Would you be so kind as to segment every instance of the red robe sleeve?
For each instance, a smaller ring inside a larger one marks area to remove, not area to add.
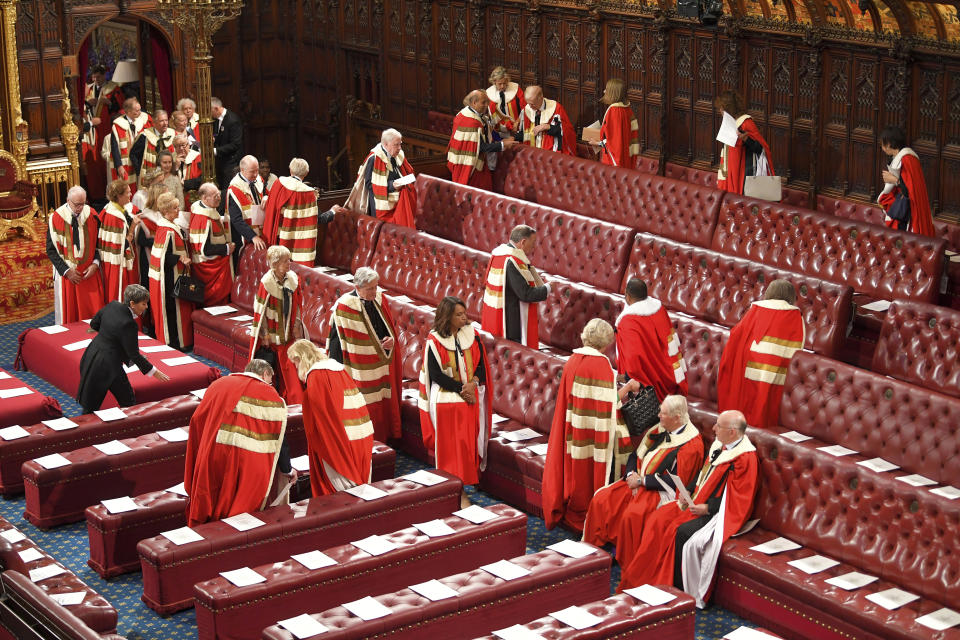
[[[631,110],[627,107],[610,107],[601,127],[601,135],[605,141],[605,147],[602,152],[601,160],[604,164],[622,167],[632,168],[630,150],[632,134],[631,125]]]
[[[559,150],[566,155],[576,156],[577,150],[577,140],[575,130],[562,105],[558,103],[556,109],[560,116],[562,131],[562,148]]]
[[[726,482],[726,507],[724,519],[724,539],[729,539],[733,534],[737,533],[752,513],[758,480],[758,460],[756,452],[748,452],[738,456],[731,462],[732,466]]]
[[[265,242],[270,246],[278,244],[279,238],[279,229],[282,216],[282,205],[286,203],[289,198],[290,192],[281,183],[278,178],[269,191],[265,213],[263,232]]]
[[[702,437],[697,437],[681,446],[677,454],[677,475],[688,487],[702,467],[704,455],[704,447]],[[689,428],[696,428],[690,423]]]
[[[907,189],[910,206],[910,230],[917,234],[932,237],[937,237],[930,208],[929,199],[921,164],[914,155],[905,154],[901,161],[901,180]],[[885,211],[889,210],[900,188],[895,188],[891,193],[881,195],[879,202]],[[896,228],[896,221],[886,221],[887,227]]]
[[[407,227],[411,229],[416,229],[414,214],[417,210],[417,197],[416,182],[401,187],[398,200],[393,212],[392,223]],[[401,167],[401,171],[404,176],[415,173],[406,157]]]

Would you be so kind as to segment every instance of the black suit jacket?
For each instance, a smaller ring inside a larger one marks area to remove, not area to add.
[[[139,352],[138,327],[128,306],[114,300],[99,310],[90,323],[90,327],[98,333],[83,354],[80,364],[80,380],[77,396],[81,406],[94,406],[83,402],[86,398],[96,396],[110,388],[117,376],[127,376],[123,369],[123,364],[135,364],[143,374],[148,374],[154,366]]]
[[[243,155],[243,147],[242,140],[243,136],[242,123],[238,115],[228,109],[223,118],[222,124],[217,131],[217,121],[214,121],[215,136],[214,140],[216,172],[219,176],[237,166]]]

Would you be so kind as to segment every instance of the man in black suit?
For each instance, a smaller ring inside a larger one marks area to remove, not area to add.
[[[213,97],[211,101],[211,112],[213,119],[214,152],[216,172],[218,185],[222,188],[226,187],[233,176],[231,169],[238,165],[243,154],[242,141],[243,136],[242,123],[238,115],[224,108],[222,102],[219,98]]]
[[[97,335],[86,349],[80,363],[80,381],[77,393],[77,400],[86,414],[99,409],[108,391],[112,392],[120,406],[132,406],[135,402],[135,396],[123,366],[130,363],[135,364],[144,375],[151,375],[161,381],[169,381],[169,377],[157,369],[139,352],[138,329],[135,318],[144,313],[148,305],[149,291],[139,284],[130,284],[123,291],[123,302],[114,301],[101,308],[90,322],[90,331],[98,331]]]

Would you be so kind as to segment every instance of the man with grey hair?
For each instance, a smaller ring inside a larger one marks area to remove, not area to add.
[[[353,378],[364,397],[374,428],[375,438],[383,442],[400,436],[401,363],[395,348],[397,331],[382,291],[378,288],[379,274],[369,267],[359,267],[354,275],[355,290],[340,297],[333,306],[327,343],[327,350],[330,357],[343,364],[348,374]]]
[[[544,98],[542,88],[536,85],[526,87],[525,94],[526,104],[519,116],[516,131],[521,140],[527,144],[536,148],[547,149],[576,156],[576,135],[571,122],[562,106],[557,101]]]
[[[97,216],[93,209],[86,204],[86,191],[78,185],[68,189],[67,202],[49,215],[46,242],[46,253],[54,268],[54,290],[55,320],[57,324],[69,323],[92,317],[104,304],[104,293],[99,271],[100,259],[97,243],[99,228]]]
[[[161,381],[168,381],[169,377],[151,364],[139,351],[138,329],[136,318],[142,315],[148,307],[149,291],[140,284],[129,284],[123,290],[123,301],[112,301],[98,311],[91,320],[89,331],[97,333],[84,352],[80,362],[80,380],[76,397],[85,414],[100,409],[107,392],[111,392],[121,407],[131,406],[136,403],[134,392],[124,369],[124,365],[135,365],[145,375],[150,375]]]
[[[187,128],[192,131],[192,135],[195,139],[197,135],[197,126],[199,122],[199,114],[197,113],[195,101],[189,98],[181,98],[177,103],[176,110],[184,114],[187,119]]]
[[[227,210],[230,220],[233,241],[238,245],[253,244],[258,250],[268,247],[261,236],[261,230],[263,222],[263,181],[259,174],[259,164],[256,156],[246,155],[239,161],[239,171],[230,182],[227,191]]]
[[[290,250],[293,262],[309,267],[314,267],[316,250],[318,221],[317,191],[303,181],[309,172],[309,164],[303,158],[293,158],[289,164],[290,175],[277,179],[270,191],[267,200],[263,225],[263,235],[267,244],[285,246]]]
[[[488,190],[492,190],[492,171],[495,167],[497,153],[513,145],[516,141],[511,136],[499,141],[493,139],[492,124],[489,114],[489,103],[485,91],[473,90],[463,100],[464,108],[454,117],[453,128],[448,146],[447,165],[451,172],[453,181]]]
[[[546,300],[549,293],[549,287],[533,267],[529,258],[536,246],[536,231],[528,225],[518,225],[511,231],[509,242],[498,246],[492,253],[487,274],[481,316],[481,328],[495,336],[504,337],[535,349],[539,347],[538,328],[538,310],[536,303]]]
[[[238,115],[224,108],[222,101],[214,96],[211,100],[211,112],[213,119],[213,133],[214,159],[216,167],[217,182],[222,187],[228,184],[231,178],[230,171],[240,163],[240,159],[243,154],[243,125]]]
[[[137,139],[130,152],[130,162],[133,169],[138,175],[146,170],[158,166],[157,154],[161,151],[175,152],[173,141],[176,134],[175,130],[169,126],[169,118],[167,112],[161,108],[154,112],[152,120],[152,126],[144,128],[141,135]]]
[[[405,157],[402,147],[402,134],[394,128],[383,130],[380,143],[372,148],[358,171],[357,178],[346,207],[382,220],[415,229],[414,216],[417,207],[414,170]]]
[[[220,215],[218,208],[221,198],[220,192],[215,184],[209,182],[201,185],[198,192],[200,199],[191,206],[191,218],[189,224],[189,243],[192,255],[192,274],[205,285],[203,306],[216,306],[226,303],[229,299],[233,281],[232,263],[229,257],[234,251],[236,246],[231,240],[229,217]]]

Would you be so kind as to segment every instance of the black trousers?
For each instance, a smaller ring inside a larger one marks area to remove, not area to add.
[[[707,525],[714,516],[708,514],[683,524],[677,530],[675,537],[675,552],[673,578],[674,587],[683,590],[682,564],[682,554],[684,544],[700,529]]]
[[[79,399],[84,413],[90,413],[101,408],[102,404],[107,392],[112,392],[120,407],[126,407],[133,406],[136,402],[134,392],[126,373],[119,373],[108,388],[91,390],[90,394],[83,398]]]

